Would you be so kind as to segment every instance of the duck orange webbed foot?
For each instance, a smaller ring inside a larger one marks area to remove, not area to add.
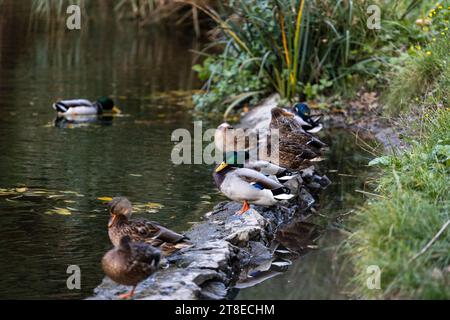
[[[121,299],[131,299],[133,297],[135,289],[135,287],[133,287],[133,288],[130,292],[123,294],[119,295],[118,298]]]
[[[241,215],[248,211],[250,208],[250,207],[247,201],[244,201],[243,206],[240,210],[235,213],[235,215]]]

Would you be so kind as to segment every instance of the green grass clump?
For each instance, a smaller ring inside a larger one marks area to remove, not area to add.
[[[411,140],[412,145],[410,149],[400,155],[386,156],[372,162],[384,165],[378,182],[377,191],[380,195],[367,203],[357,214],[354,219],[356,231],[347,242],[347,247],[354,263],[355,271],[354,282],[356,293],[364,298],[450,299],[450,227],[449,225],[427,250],[419,254],[427,245],[450,218],[449,202],[450,144],[450,110],[446,107],[437,108],[425,114],[417,124],[420,128],[418,136]],[[368,290],[366,283],[368,276],[366,270],[369,265],[378,265],[381,270],[381,290]]]

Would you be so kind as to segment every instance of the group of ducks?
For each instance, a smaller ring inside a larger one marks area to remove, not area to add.
[[[229,134],[234,128],[227,123],[220,125],[216,131],[215,140],[216,149],[224,154],[224,161],[215,167],[213,177],[217,188],[231,200],[244,203],[242,207],[236,214],[241,215],[250,209],[250,203],[263,206],[272,206],[282,201],[291,199],[295,197],[284,183],[295,177],[298,171],[309,166],[314,159],[320,158],[321,152],[325,144],[312,135],[321,129],[320,116],[311,116],[308,106],[300,102],[290,109],[272,108],[270,128],[279,130],[279,165],[264,159],[252,160],[250,155],[258,146],[245,146],[241,149],[236,149],[233,141],[227,141]],[[117,283],[133,287],[131,291],[118,297],[131,299],[137,285],[158,270],[161,260],[181,249],[192,246],[187,237],[171,230],[155,222],[142,219],[138,220],[131,220],[132,203],[125,197],[116,197],[109,202],[108,207],[110,218],[108,225],[108,234],[114,248],[107,252],[102,259],[102,267],[107,276]],[[94,102],[81,99],[60,101],[52,105],[59,115],[75,115],[98,114],[113,111],[114,102],[108,98],[102,98]]]
[[[265,206],[276,205],[279,201],[292,199],[295,195],[290,194],[290,189],[284,186],[285,182],[295,177],[298,171],[310,166],[312,161],[320,161],[322,152],[325,144],[311,134],[321,129],[320,118],[310,116],[310,111],[306,104],[296,104],[292,110],[288,110],[278,107],[271,109],[271,116],[270,129],[277,129],[279,133],[278,140],[278,165],[267,159],[251,159],[250,154],[260,154],[254,149],[262,146],[243,145],[241,150],[236,150],[236,145],[232,135],[227,131],[235,129],[226,123],[220,125],[216,132],[215,139],[216,149],[225,154],[224,161],[216,167],[213,176],[216,185],[221,192],[231,200],[244,203],[241,209],[236,214],[242,214],[250,208],[249,203]],[[270,145],[265,145],[264,148],[271,149]],[[270,143],[270,140],[266,140],[266,144]]]

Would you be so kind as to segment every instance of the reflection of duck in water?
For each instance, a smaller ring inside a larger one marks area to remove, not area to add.
[[[99,115],[101,116],[93,115],[66,115],[62,116],[57,116],[54,121],[55,127],[64,128],[73,128],[86,126],[90,124],[111,125],[114,117],[111,115]]]
[[[121,112],[119,108],[115,106],[113,100],[107,97],[103,97],[94,102],[84,99],[80,99],[64,100],[54,103],[52,107],[57,113],[57,117],[55,120],[55,126],[60,127],[73,127],[82,126],[90,123],[111,124],[114,114],[117,114]]]

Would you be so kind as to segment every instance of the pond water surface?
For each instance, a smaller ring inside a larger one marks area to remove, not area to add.
[[[186,230],[220,199],[211,179],[211,168],[204,165],[176,166],[171,163],[170,156],[173,145],[169,137],[175,128],[192,128],[193,118],[185,99],[186,92],[201,87],[191,69],[195,56],[189,50],[200,46],[191,36],[160,30],[142,30],[132,23],[117,24],[108,20],[92,22],[80,32],[59,32],[45,29],[29,31],[23,14],[18,11],[15,19],[3,19],[0,23],[0,162],[0,298],[84,298],[90,296],[103,277],[100,262],[102,256],[110,247],[106,227],[108,217],[102,197],[125,196],[144,209],[140,216],[159,221],[178,231]],[[239,293],[238,298],[341,298],[341,284],[335,284],[335,274],[331,273],[332,250],[320,250],[299,259],[287,273]],[[323,214],[335,215],[349,209],[362,198],[353,190],[361,187],[362,180],[337,175],[341,173],[360,175],[367,157],[353,146],[352,135],[342,132],[333,134],[332,153],[325,169],[337,170],[328,174],[335,184],[323,196]],[[112,95],[124,113],[110,121],[82,126],[55,127],[53,123],[55,116],[50,104],[60,98],[82,98],[93,99],[104,95]],[[82,276],[81,290],[68,290],[66,286],[66,268],[74,264],[81,268]],[[335,244],[340,236],[331,230],[325,238],[325,247]]]

